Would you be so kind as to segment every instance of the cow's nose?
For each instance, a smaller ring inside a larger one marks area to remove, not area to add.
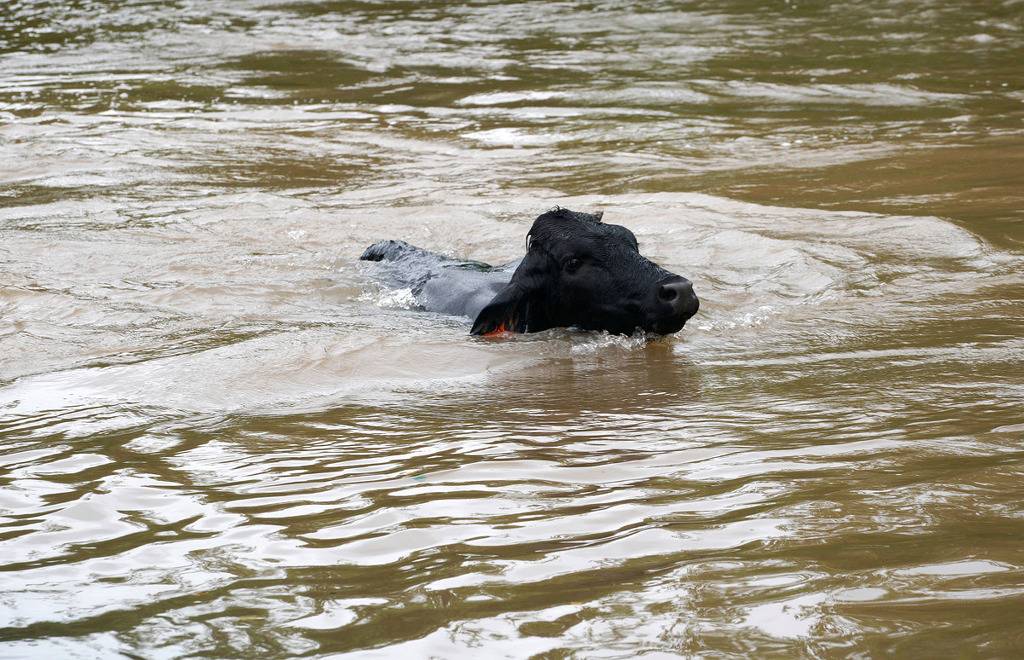
[[[693,290],[692,283],[684,278],[678,278],[660,284],[657,291],[658,299],[671,307],[673,315],[691,317],[696,313],[699,307],[699,302]]]

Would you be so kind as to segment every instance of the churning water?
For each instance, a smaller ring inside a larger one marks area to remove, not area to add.
[[[1012,656],[1024,651],[1024,7],[1016,2],[867,2],[845,7],[798,2],[381,2],[13,0],[0,15],[0,657],[133,656],[588,657],[903,654]],[[396,237],[448,254],[501,263],[521,256],[531,218],[558,203],[632,228],[645,255],[694,281],[702,310],[679,335],[656,340],[556,331],[501,340],[468,337],[469,321],[416,312],[409,292],[381,290],[357,255],[373,240]]]

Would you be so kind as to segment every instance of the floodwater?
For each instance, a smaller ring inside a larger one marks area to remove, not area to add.
[[[500,657],[968,656],[1009,657],[1024,653],[1024,8],[1016,0],[834,3],[780,2],[474,2],[11,0],[0,13],[0,657]],[[357,255],[378,238],[398,238],[451,255],[500,262],[520,257],[531,219],[557,203],[634,229],[644,254],[694,281],[702,309],[679,335],[655,340],[558,331],[499,340],[468,337],[469,321],[417,312],[408,292],[382,290]]]

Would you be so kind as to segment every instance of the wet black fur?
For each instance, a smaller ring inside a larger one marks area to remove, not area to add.
[[[663,269],[639,254],[636,236],[623,226],[601,223],[602,214],[588,214],[557,208],[538,217],[529,231],[527,255],[519,262],[497,267],[479,262],[452,259],[394,240],[378,242],[366,249],[360,259],[383,263],[379,275],[392,286],[409,287],[425,310],[475,318],[471,333],[480,335],[496,331],[535,332],[555,327],[571,327],[630,335],[636,328],[663,334],[677,332],[699,306],[688,280]],[[672,300],[667,300],[666,290],[671,290]]]

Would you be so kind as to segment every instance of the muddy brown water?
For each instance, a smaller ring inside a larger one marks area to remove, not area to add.
[[[1017,2],[615,2],[146,2],[13,0],[0,14],[0,657],[471,657],[1020,656],[1024,648],[1024,6]],[[694,281],[703,307],[681,334],[660,340],[558,331],[498,341],[467,337],[468,321],[415,312],[408,292],[382,290],[354,258],[373,240],[398,237],[444,253],[497,262],[520,256],[530,219],[555,204],[597,212],[634,230],[645,254]]]

